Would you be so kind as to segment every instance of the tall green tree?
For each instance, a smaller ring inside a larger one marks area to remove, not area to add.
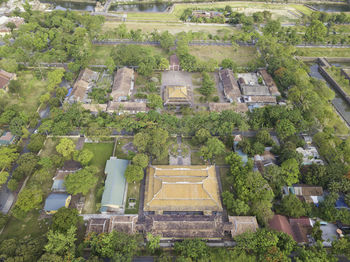
[[[68,159],[72,158],[72,156],[75,150],[75,146],[74,142],[70,139],[66,138],[62,138],[59,143],[56,147],[56,151],[60,154],[65,158]]]
[[[74,195],[81,193],[81,194],[86,195],[90,190],[92,188],[96,185],[98,178],[97,179],[96,174],[98,171],[97,167],[91,166],[90,167],[86,167],[72,174],[67,175],[65,178],[64,182],[67,192]]]

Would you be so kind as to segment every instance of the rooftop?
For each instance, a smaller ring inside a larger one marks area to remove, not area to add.
[[[215,166],[149,166],[146,179],[146,186],[144,210],[148,211],[222,211],[218,183],[215,170]]]
[[[164,104],[191,104],[192,100],[192,92],[189,87],[185,86],[171,85],[165,87],[164,92]]]
[[[0,89],[4,88],[9,84],[10,80],[14,78],[17,75],[10,73],[9,73],[3,70],[0,70]]]
[[[114,80],[112,90],[111,96],[112,96],[114,101],[117,101],[126,100],[126,97],[128,97],[132,88],[133,88],[133,83],[134,73],[133,69],[130,69],[126,67],[123,68],[119,69],[118,69],[114,76]]]
[[[229,69],[224,69],[219,71],[219,77],[222,82],[224,93],[227,99],[231,101],[229,102],[236,102],[238,97],[242,96],[241,95],[240,89],[239,89],[237,81],[234,76],[233,71]]]
[[[116,157],[112,157],[106,162],[105,173],[108,175],[105,181],[105,185],[101,203],[101,212],[105,212],[108,208],[117,209],[123,206],[124,202],[124,198],[126,187],[126,180],[124,175],[127,165],[128,167],[129,162],[128,160],[118,159]]]
[[[228,218],[232,225],[233,226],[231,232],[232,237],[242,234],[249,231],[252,232],[256,232],[256,231],[258,228],[258,224],[255,216],[229,216]]]
[[[44,209],[47,212],[55,211],[62,207],[66,206],[67,205],[67,201],[70,197],[70,195],[63,193],[51,193],[46,199]]]

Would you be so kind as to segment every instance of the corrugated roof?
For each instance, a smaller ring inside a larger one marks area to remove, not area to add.
[[[64,185],[64,180],[58,179],[56,180],[54,180],[51,190],[53,191],[57,191],[64,192],[66,191],[66,187]]]
[[[241,92],[238,86],[237,80],[235,78],[232,70],[226,69],[224,69],[219,71],[219,76],[222,82],[223,87],[225,96],[229,99],[233,101],[236,101],[237,98],[241,96]]]
[[[101,209],[105,210],[105,206],[106,207],[118,208],[123,205],[124,201],[124,197],[126,185],[126,180],[124,174],[129,162],[128,160],[119,159],[112,157],[106,162],[105,172],[107,175],[105,182],[105,186],[102,198],[101,205]]]
[[[291,226],[288,221],[287,217],[280,215],[274,215],[274,216],[269,222],[269,226],[270,228],[280,232],[283,232],[293,237],[293,234]]]
[[[15,136],[11,134],[13,133],[9,132],[5,132],[0,138],[0,145],[5,145],[9,144],[14,140]]]
[[[134,75],[134,73],[133,69],[130,69],[125,67],[118,70],[117,71],[114,76],[114,81],[112,89],[111,96],[112,96],[114,101],[119,101],[120,99],[128,96],[130,91],[132,87],[132,83]]]
[[[228,219],[230,220],[228,221],[232,223],[232,228],[231,233],[232,237],[242,234],[248,231],[252,232],[256,232],[256,231],[258,228],[258,224],[255,216],[229,216]]]
[[[62,207],[64,207],[67,199],[70,195],[66,194],[58,193],[51,193],[46,199],[44,209],[46,211],[55,211]]]

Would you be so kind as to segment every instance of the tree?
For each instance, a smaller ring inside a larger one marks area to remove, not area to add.
[[[90,162],[94,156],[93,152],[87,149],[82,149],[84,150],[81,150],[78,154],[77,160],[84,166],[87,166]]]
[[[21,89],[21,85],[19,81],[17,80],[11,80],[8,87],[9,87],[9,91],[12,93],[17,93],[17,94],[19,93]]]
[[[50,230],[47,235],[48,241],[46,245],[45,246],[45,251],[52,254],[55,254],[63,256],[69,254],[74,254],[75,249],[76,233],[76,227],[72,225],[65,234],[58,231],[56,231]]]
[[[63,104],[63,101],[66,96],[68,93],[68,92],[67,88],[63,87],[58,87],[57,89],[56,87],[55,93],[57,98],[60,100],[61,104]]]
[[[17,180],[12,178],[13,179],[10,179],[7,186],[11,191],[15,191],[18,187],[18,182]]]
[[[44,169],[40,169],[33,174],[30,182],[33,183],[37,184],[38,182],[41,185],[45,183],[45,182],[49,182],[52,178],[52,176],[50,172],[48,170]]]
[[[321,227],[320,223],[321,222],[317,221],[316,222],[313,226],[312,228],[311,235],[315,240],[316,241],[323,241],[322,236],[322,231],[320,227]]]
[[[277,123],[276,127],[276,131],[279,137],[284,140],[286,138],[296,133],[296,130],[293,124],[290,120],[286,119],[282,119]]]
[[[17,153],[17,149],[14,147],[5,146],[1,146],[0,149],[0,169],[9,168],[12,164],[17,158],[19,154]]]
[[[147,97],[147,106],[152,109],[156,109],[164,107],[163,106],[163,101],[161,97],[159,95],[155,94],[149,94]]]
[[[206,129],[204,128],[200,128],[200,129],[196,131],[195,136],[193,138],[193,142],[194,140],[195,144],[202,145],[200,144],[205,144],[207,141],[211,136],[210,132]]]
[[[220,66],[224,69],[230,69],[234,71],[238,70],[237,69],[237,65],[232,59],[228,58],[224,58],[221,63]]]
[[[160,236],[155,236],[150,233],[147,233],[147,249],[153,254],[154,254],[156,250],[160,248]]]
[[[92,187],[93,188],[96,184],[98,179],[96,176],[97,171],[98,171],[96,167],[92,166],[88,167],[86,167],[72,174],[67,175],[64,182],[67,192],[74,195],[81,193],[84,195],[86,195]]]
[[[332,254],[339,256],[345,255],[349,260],[350,258],[350,241],[348,237],[345,237],[332,241],[332,246],[331,251],[332,249]]]
[[[46,137],[40,134],[33,134],[30,139],[30,141],[27,146],[30,151],[34,153],[38,153],[42,148],[44,144]]]
[[[0,186],[1,186],[6,183],[7,180],[9,176],[9,173],[5,171],[0,171]]]
[[[163,57],[159,60],[158,67],[158,69],[161,70],[167,70],[169,67],[169,60]]]
[[[14,216],[18,218],[22,216],[28,212],[34,209],[39,208],[41,203],[42,203],[43,197],[42,199],[43,191],[38,189],[24,188],[18,196],[17,202],[16,202],[14,211],[13,212]]]
[[[292,158],[283,162],[281,166],[282,174],[284,183],[289,186],[299,181],[299,168],[297,160],[293,158]]]
[[[133,157],[132,162],[134,165],[139,166],[142,168],[146,168],[148,165],[149,159],[147,155],[140,153],[137,154]]]
[[[10,128],[11,133],[16,136],[22,136],[23,132],[23,126],[25,125],[25,121],[21,118],[20,117],[16,117],[11,120],[9,130]]]
[[[209,138],[206,144],[206,146],[201,148],[201,154],[203,157],[204,158],[208,160],[212,159],[218,156],[223,154],[225,151],[225,146],[222,141],[215,137],[211,137],[213,138]]]
[[[310,24],[307,28],[305,34],[305,38],[307,42],[316,43],[324,42],[324,40],[327,34],[327,29],[326,27],[321,21],[317,20],[312,20]]]
[[[113,231],[109,233],[99,234],[100,235],[92,234],[88,239],[86,243],[90,245],[92,254],[97,255],[101,258],[112,258],[116,261],[130,261],[136,252],[138,247],[138,243],[136,237],[122,232],[118,232],[113,230]]]
[[[244,202],[238,199],[234,199],[234,195],[231,193],[227,191],[222,192],[222,196],[223,202],[230,214],[239,216],[242,215],[247,215],[250,209],[249,205],[248,205]]]
[[[77,227],[78,222],[82,222],[82,218],[79,215],[78,210],[74,208],[69,208],[63,207],[59,209],[58,209],[56,213],[53,215],[52,220],[51,229],[55,232],[59,231],[57,232],[65,233],[69,230],[71,226],[73,226]]]
[[[128,183],[137,182],[141,181],[143,179],[144,175],[144,173],[142,167],[140,166],[135,165],[131,164],[132,165],[128,165],[125,171],[125,176]]]
[[[293,194],[289,194],[288,196],[283,197],[282,201],[281,202],[281,213],[287,216],[295,218],[298,218],[306,215],[306,211],[304,207],[302,202]]]
[[[48,89],[51,90],[52,90],[60,84],[64,75],[64,70],[62,69],[56,69],[54,70],[49,72],[48,75]]]
[[[208,73],[204,72],[202,74],[202,85],[199,89],[199,92],[207,99],[212,95],[215,90],[215,83],[211,78]]]
[[[173,35],[171,35],[168,31],[164,31],[160,36],[160,43],[161,47],[167,51],[169,51],[170,47],[174,45],[174,43],[175,39]]]
[[[267,146],[271,146],[273,143],[273,141],[271,137],[269,132],[265,129],[261,130],[257,133],[256,140],[262,144]]]
[[[174,246],[174,249],[177,254],[186,258],[189,258],[195,261],[197,261],[201,259],[201,258],[205,258],[208,254],[208,248],[206,245],[206,243],[198,239],[187,239],[181,242],[176,242]]]
[[[115,63],[112,57],[110,56],[108,57],[107,58],[105,64],[107,67],[110,74],[112,74],[114,71],[116,67]]]
[[[0,67],[4,70],[11,73],[16,73],[18,69],[18,65],[16,60],[15,59],[7,58],[3,58],[0,62]]]
[[[74,142],[70,139],[66,138],[62,138],[59,143],[56,147],[56,151],[64,157],[64,158],[69,159],[71,158],[75,150],[75,146]]]

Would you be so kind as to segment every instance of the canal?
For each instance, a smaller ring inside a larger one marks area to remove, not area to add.
[[[349,12],[350,10],[350,5],[346,4],[311,4],[310,6],[314,8],[319,11],[326,12]]]
[[[350,124],[350,107],[349,105],[341,95],[335,90],[326,82],[327,86],[332,89],[335,93],[335,98],[331,101],[333,106],[348,124],[349,126]],[[315,64],[311,64],[310,67],[310,71],[309,75],[314,78],[323,80],[325,81],[321,74],[319,73],[318,69],[319,65],[317,63]]]

